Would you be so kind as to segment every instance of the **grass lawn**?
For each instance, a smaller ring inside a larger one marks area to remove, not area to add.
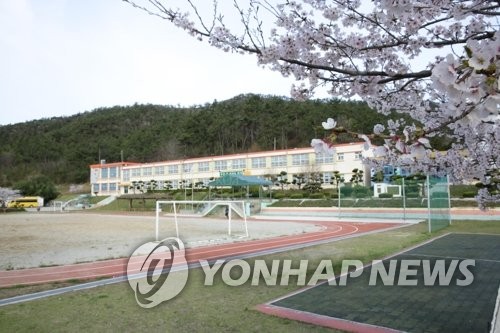
[[[204,286],[204,272],[200,269],[192,269],[189,274],[187,287],[175,298],[151,309],[143,309],[137,305],[133,292],[127,283],[123,283],[51,297],[30,302],[0,307],[0,332],[36,331],[41,332],[101,331],[205,332],[333,332],[331,330],[265,315],[255,310],[255,306],[298,289],[292,278],[289,286],[267,286],[263,280],[258,286],[252,286],[248,283],[238,287],[230,287],[221,282],[219,271],[213,286]],[[341,259],[359,259],[367,263],[431,238],[424,223],[376,234],[363,236],[331,243],[258,258],[270,262],[276,259],[291,259],[298,264],[299,260],[309,259],[310,275],[321,260],[330,259],[339,264],[333,268],[338,275]],[[448,232],[494,233],[500,235],[500,223],[487,221],[454,221],[452,226],[432,235],[432,237]],[[38,287],[20,287],[18,288],[0,289],[0,298],[10,297],[14,293],[32,292]]]

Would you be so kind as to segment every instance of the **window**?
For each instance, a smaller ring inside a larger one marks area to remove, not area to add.
[[[145,167],[143,168],[142,169],[142,175],[145,176],[151,176],[152,174],[152,167]]]
[[[309,161],[308,154],[295,154],[293,155],[292,156],[292,165],[295,166],[299,166],[308,165],[309,163]]]
[[[171,188],[174,189],[178,189],[179,187],[179,181],[177,180],[172,180],[171,184]]]
[[[333,163],[333,155],[331,154],[316,154],[316,163],[318,164]]]
[[[179,171],[178,165],[169,165],[168,168],[168,173],[171,174],[177,174]]]
[[[183,164],[183,172],[186,173],[190,173],[194,170],[193,169],[194,164],[192,163],[186,163],[188,164]]]
[[[388,175],[390,176],[394,174],[394,168],[391,166],[385,166],[384,165],[383,170],[384,175]]]
[[[101,169],[96,168],[92,168],[91,170],[90,179],[91,183],[95,183],[97,182],[100,175],[100,173]]]
[[[236,159],[232,160],[232,169],[245,169],[246,167],[246,160],[242,158],[243,159]]]
[[[344,153],[337,153],[337,161],[344,161]]]
[[[209,168],[209,162],[199,162],[198,165],[198,170],[199,172],[203,172],[210,171]]]
[[[139,168],[130,169],[132,170],[132,177],[140,177],[141,175],[140,171],[142,170]]]
[[[117,167],[110,167],[109,170],[109,177],[112,178],[116,178],[118,175],[118,171]]]
[[[108,178],[108,168],[102,168],[101,171],[101,178],[105,179]]]
[[[266,168],[266,162],[265,157],[259,157],[257,158],[252,158],[251,163],[252,161],[252,168],[256,168],[254,169],[261,168]]]
[[[156,167],[155,168],[155,175],[164,175],[165,173],[165,167],[163,166],[158,166]]]
[[[103,183],[102,185],[101,183],[101,191],[103,192],[107,192],[108,190],[108,185],[107,183]]]
[[[225,170],[227,169],[227,161],[223,160],[225,161],[215,161],[215,169],[216,171]]]
[[[358,151],[354,153],[354,156],[355,160],[361,160],[362,158],[362,152],[360,151]]]
[[[116,185],[118,184],[114,183],[110,183],[109,186],[109,191],[116,191],[117,186]]]
[[[332,173],[328,172],[326,172],[322,174],[322,183],[326,184],[330,184],[330,183],[332,180]]]
[[[305,184],[308,180],[308,175],[306,174],[301,173],[299,174],[292,174],[292,180],[296,182],[296,183],[301,185]],[[285,178],[286,180],[286,175]]]
[[[123,170],[123,180],[125,181],[129,181],[130,179],[130,170]]]
[[[94,184],[93,183],[92,188],[93,193],[98,193],[99,191],[99,184]]]
[[[287,166],[287,160],[286,155],[280,155],[278,156],[272,156],[271,159],[271,166],[274,167],[283,167]]]

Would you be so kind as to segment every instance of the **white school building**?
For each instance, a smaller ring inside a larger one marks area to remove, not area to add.
[[[90,165],[90,179],[92,195],[118,195],[130,193],[134,193],[133,186],[142,182],[147,183],[154,181],[156,189],[175,189],[189,187],[193,184],[204,185],[217,178],[224,172],[236,172],[270,179],[277,176],[282,172],[286,172],[286,180],[291,183],[296,175],[307,175],[313,173],[320,174],[323,188],[331,187],[332,176],[334,171],[338,171],[348,183],[352,175],[352,170],[357,168],[364,171],[365,183],[369,183],[370,172],[367,172],[362,162],[363,143],[348,143],[335,146],[336,154],[330,155],[316,154],[313,148],[299,148],[204,157],[148,163],[119,162],[115,163],[107,163],[103,161],[99,164]]]

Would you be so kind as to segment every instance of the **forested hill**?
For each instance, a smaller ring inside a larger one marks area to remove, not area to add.
[[[89,178],[89,164],[98,163],[100,158],[110,162],[121,160],[143,162],[212,155],[218,155],[242,152],[309,146],[311,138],[324,136],[320,124],[328,117],[333,117],[344,127],[370,133],[374,124],[382,121],[384,117],[369,109],[364,103],[333,100],[314,100],[300,102],[280,97],[253,95],[241,95],[229,100],[187,108],[169,106],[147,105],[119,106],[98,109],[68,117],[61,117],[31,121],[12,125],[0,126],[0,186],[8,186],[31,175],[44,174],[57,183],[78,183],[87,182]]]

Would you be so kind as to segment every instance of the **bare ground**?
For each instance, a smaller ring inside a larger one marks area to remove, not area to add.
[[[68,264],[129,256],[139,246],[155,239],[155,217],[150,215],[100,214],[90,213],[17,213],[0,215],[0,270]],[[245,239],[244,221],[235,219],[231,224],[232,235],[228,235],[228,220],[217,218],[182,218],[178,221],[179,235],[187,247],[193,247],[211,244],[274,237],[321,230],[319,226],[297,222],[277,222],[248,220],[249,237]],[[159,225],[159,239],[177,236],[173,217],[162,216]]]

